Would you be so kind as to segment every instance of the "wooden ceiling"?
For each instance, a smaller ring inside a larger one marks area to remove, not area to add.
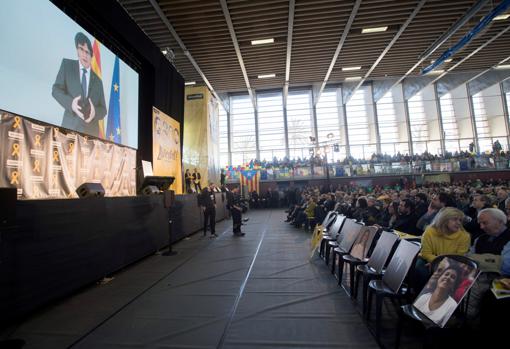
[[[371,72],[366,78],[370,80],[392,77],[402,78],[419,61],[420,56],[429,48],[479,1],[473,0],[429,0],[422,4],[423,0],[362,0],[331,72],[328,83],[342,83],[346,77],[365,76],[371,67]],[[182,49],[183,45],[216,92],[247,91],[247,86],[220,0],[213,1],[199,0],[118,0],[127,12],[155,44],[162,49],[169,47],[175,53],[174,65],[187,81],[195,81],[201,85],[204,81]],[[289,0],[225,0],[250,85],[255,90],[282,88],[285,82],[289,20]],[[296,0],[293,18],[289,83],[290,87],[321,84],[324,80],[356,2],[352,0]],[[447,69],[464,59],[452,72],[481,71],[488,69],[510,56],[510,30],[502,34],[484,47],[478,49],[510,26],[510,18],[502,21],[492,21],[486,29],[454,55],[451,62],[442,65],[439,69]],[[419,77],[420,71],[456,43],[496,6],[500,5],[501,1],[485,1],[479,10],[431,55],[417,66],[409,75]],[[361,28],[388,26],[388,31],[362,35]],[[274,38],[274,43],[252,47],[250,40]],[[405,28],[397,39],[385,55],[381,55],[401,28]],[[406,27],[404,25],[419,4],[423,5]],[[342,71],[342,67],[362,66],[360,71]],[[257,79],[258,74],[276,74],[275,78]],[[182,43],[178,43],[170,31],[169,26],[174,28]],[[476,49],[480,50],[466,59]],[[158,12],[167,19],[167,24]]]

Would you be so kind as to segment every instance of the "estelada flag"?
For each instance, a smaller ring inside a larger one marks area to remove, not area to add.
[[[240,179],[241,185],[249,187],[248,188],[248,192],[251,193],[255,190],[258,194],[259,192],[259,184],[260,176],[259,171],[253,170],[244,170],[246,171],[241,171],[241,174]]]

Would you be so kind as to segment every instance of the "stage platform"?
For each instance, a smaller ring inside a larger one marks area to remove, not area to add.
[[[163,194],[150,196],[48,200],[28,200],[16,202],[16,218],[13,225],[0,229],[0,328],[51,302],[55,301],[130,265],[168,245],[169,237],[169,219],[173,221],[171,238],[173,242],[180,240],[203,228],[203,214],[198,204],[196,195],[178,195],[170,211],[164,207]],[[216,220],[223,220],[226,216],[224,193],[216,193],[217,209]]]

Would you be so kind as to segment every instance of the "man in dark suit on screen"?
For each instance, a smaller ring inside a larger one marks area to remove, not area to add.
[[[62,126],[69,129],[99,137],[99,121],[105,117],[107,111],[106,108],[102,80],[91,70],[91,62],[93,54],[92,45],[88,37],[84,34],[80,32],[75,35],[75,45],[77,52],[78,60],[63,59],[52,90],[52,95],[60,105],[64,107],[65,111]]]

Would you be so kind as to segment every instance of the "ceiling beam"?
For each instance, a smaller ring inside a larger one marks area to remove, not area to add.
[[[508,26],[502,30],[492,38],[485,42],[462,59],[439,75],[428,84],[427,86],[433,83],[434,83],[459,66],[470,58],[490,44],[505,33],[510,29],[510,26]]]
[[[463,15],[460,19],[453,24],[448,31],[441,36],[423,53],[415,64],[402,76],[390,86],[388,90],[392,89],[392,88],[400,83],[414,71],[418,67],[431,55],[445,42],[457,31],[466,23],[489,1],[487,0],[479,0],[476,4],[471,7],[467,13]]]
[[[350,31],[353,22],[356,16],[358,11],[361,4],[361,0],[356,0],[355,4],[354,4],[350,15],[346,25],[345,26],[341,37],[334,54],[321,86],[317,94],[314,99],[314,106],[318,103],[321,95],[328,81],[333,69],[335,65],[341,50]]]
[[[225,19],[227,23],[228,28],[231,38],[238,60],[245,82],[247,89],[253,104],[254,110],[257,110],[256,96],[250,84],[247,72],[242,56],[237,38],[230,15],[228,7],[226,0],[220,0],[220,2]]]
[[[149,0],[154,9],[160,18],[172,35],[180,47],[183,51],[185,55],[194,67],[201,77],[215,98],[222,104],[224,104],[224,102],[219,96],[216,92],[203,72],[200,68],[195,60],[182,41],[172,25],[169,20],[163,12],[156,0]]]
[[[420,0],[406,21],[401,27],[373,64],[362,79],[358,83],[349,96],[349,99],[356,91],[366,80],[389,51],[392,47],[397,41],[405,30],[409,26],[423,6],[427,0]]]
[[[289,9],[288,22],[287,39],[286,62],[285,75],[285,79],[283,91],[283,108],[287,108],[287,100],[289,87],[290,75],[291,54],[292,48],[292,44],[293,28],[295,8],[295,0],[289,0]]]

